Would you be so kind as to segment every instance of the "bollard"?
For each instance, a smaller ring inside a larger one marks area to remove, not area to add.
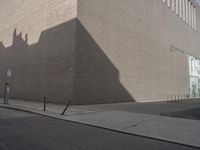
[[[187,100],[189,100],[189,95],[187,93]]]
[[[64,115],[67,109],[71,103],[71,99],[67,104],[67,105],[61,114],[62,115]]]
[[[167,104],[169,101],[169,96],[167,94]]]
[[[46,111],[46,97],[44,97],[44,102],[43,100],[44,104],[43,111]]]

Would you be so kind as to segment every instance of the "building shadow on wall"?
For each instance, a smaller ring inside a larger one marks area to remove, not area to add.
[[[133,98],[131,96],[119,81],[119,71],[109,59],[101,48],[78,19],[77,18],[76,31],[76,42],[75,65],[75,87],[74,89],[75,103],[80,104],[85,104],[85,102],[90,104],[95,103],[105,103],[122,102],[126,102],[133,101]]]
[[[95,41],[77,18],[46,30],[41,33],[39,40],[36,44],[28,45],[28,34],[25,35],[25,39],[22,38],[22,34],[17,34],[15,28],[13,35],[13,44],[7,48],[0,42],[0,68],[3,78],[0,79],[1,87],[0,95],[3,96],[3,83],[7,82],[5,75],[5,69],[9,68],[13,69],[13,76],[10,80],[12,87],[12,98],[30,100],[41,100],[45,95],[49,101],[57,103],[63,103],[67,100],[71,99],[74,105],[87,104],[113,103],[116,102],[129,102],[134,101],[133,97],[131,96],[119,81],[119,71],[109,59],[98,44]]]
[[[63,23],[49,29],[42,31],[40,36],[39,41],[33,44],[28,44],[29,36],[26,34],[24,39],[22,33],[17,34],[17,29],[14,30],[13,35],[13,41],[11,46],[5,47],[1,42],[0,51],[0,68],[1,72],[0,79],[1,86],[0,87],[0,96],[3,97],[3,86],[5,82],[10,82],[11,86],[11,98],[15,99],[19,99],[37,101],[42,101],[43,97],[46,96],[49,102],[62,103],[66,102],[66,100],[73,99],[73,72],[68,69],[73,66],[74,62],[75,43],[76,29],[76,19],[68,22]],[[12,69],[12,78],[6,78],[6,68]]]

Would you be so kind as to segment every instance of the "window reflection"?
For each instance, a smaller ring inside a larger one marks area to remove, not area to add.
[[[189,78],[190,84],[190,96],[193,97],[199,97],[200,95],[200,60],[192,56],[189,56],[189,74],[190,80]]]

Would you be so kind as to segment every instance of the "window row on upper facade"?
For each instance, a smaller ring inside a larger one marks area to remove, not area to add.
[[[181,18],[191,27],[195,30],[196,30],[196,8],[194,3],[190,0],[162,0],[163,4],[164,3],[170,8]]]

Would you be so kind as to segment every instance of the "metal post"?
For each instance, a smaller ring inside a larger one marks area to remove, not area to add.
[[[67,104],[67,105],[64,110],[61,114],[62,115],[64,115],[67,109],[71,103],[71,99]]]
[[[44,106],[43,111],[46,111],[46,97],[44,97]]]
[[[187,94],[187,100],[189,100],[189,94]]]

